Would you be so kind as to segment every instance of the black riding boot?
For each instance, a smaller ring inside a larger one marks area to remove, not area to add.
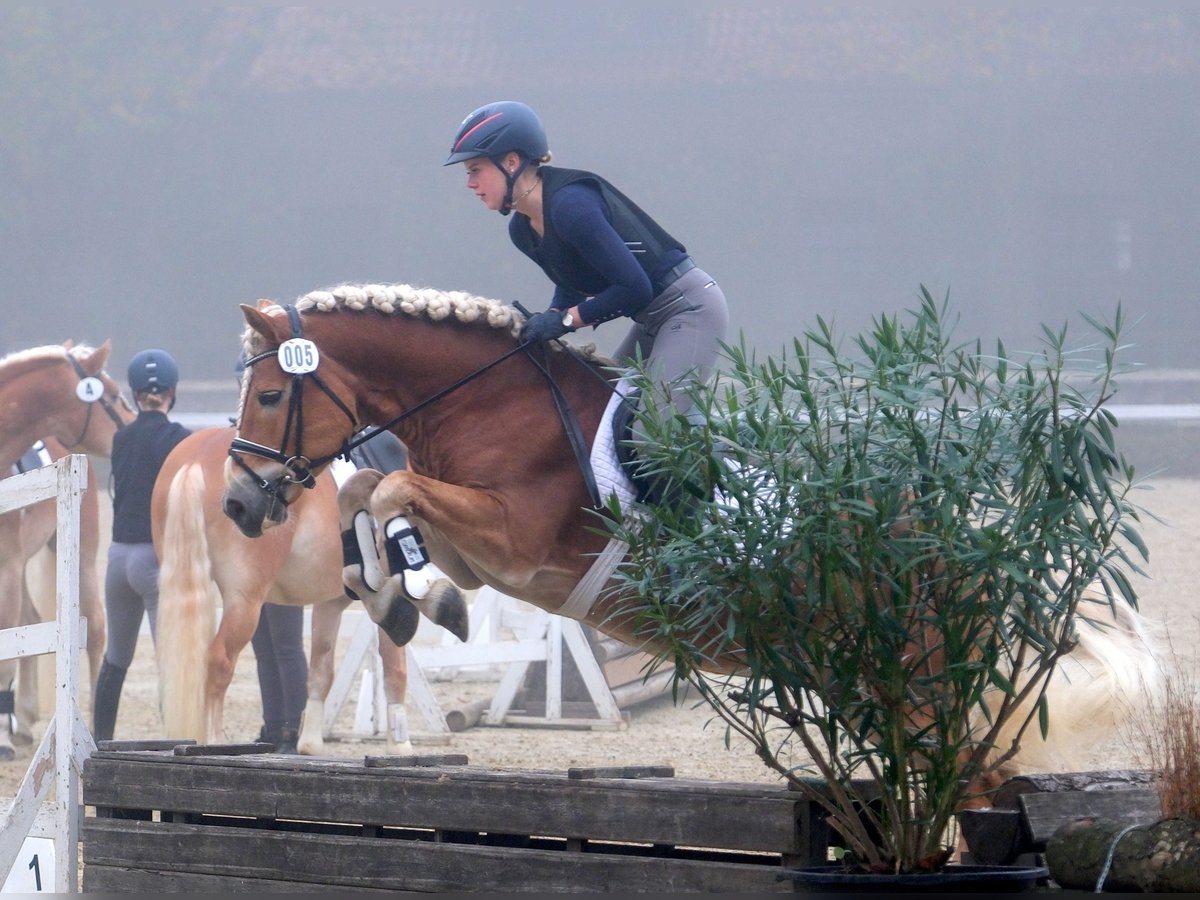
[[[294,726],[286,723],[281,730],[279,742],[276,747],[277,752],[287,754],[298,754],[298,726]]]
[[[127,670],[104,661],[98,677],[93,704],[94,714],[93,737],[97,742],[101,741],[112,740],[115,726],[120,697]]]

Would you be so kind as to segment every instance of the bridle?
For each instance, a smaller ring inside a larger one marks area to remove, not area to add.
[[[293,304],[285,307],[291,328],[291,338],[273,349],[258,354],[245,361],[245,370],[266,359],[277,358],[285,372],[292,371],[292,388],[281,446],[278,450],[236,436],[231,443],[229,454],[255,484],[275,502],[288,506],[283,490],[295,484],[312,490],[316,484],[314,470],[340,457],[349,458],[350,451],[461,387],[522,350],[532,361],[531,342],[520,343],[490,362],[416,404],[382,425],[368,429],[354,437],[362,429],[354,412],[328,385],[317,372],[318,352],[315,344],[303,337],[299,312]],[[302,449],[303,431],[302,403],[304,382],[309,377],[349,419],[351,426],[350,436],[335,453],[312,459],[305,456]],[[593,475],[573,416],[564,411],[565,400],[547,369],[533,360],[549,382],[578,458],[595,505],[600,506]],[[275,479],[264,479],[244,461],[245,453],[279,463],[284,469]],[[288,453],[289,440],[294,444],[294,452]],[[284,354],[293,357],[290,363],[284,360]]]
[[[103,384],[100,379],[87,373],[73,354],[67,349],[66,355],[79,379],[77,395],[87,407],[83,427],[77,439],[73,442],[64,444],[67,449],[74,449],[82,444],[89,431],[94,407],[98,404],[116,425],[117,430],[124,428],[126,423],[120,416],[110,401],[106,398]],[[98,392],[94,398],[89,395],[96,389],[91,382],[98,384]]]
[[[334,454],[312,459],[303,455],[303,393],[306,380],[311,379],[351,421],[351,434],[358,430],[357,417],[315,370],[318,357],[315,345],[303,338],[299,314],[294,306],[288,305],[286,309],[293,336],[277,348],[265,351],[246,360],[247,378],[250,367],[266,359],[278,358],[286,371],[292,370],[292,388],[280,449],[275,449],[238,437],[233,438],[229,452],[231,457],[271,499],[287,507],[288,501],[282,492],[295,483],[310,489],[316,484],[313,470],[348,452],[351,446],[348,441]],[[284,469],[275,479],[264,479],[243,460],[244,453],[280,463]],[[294,355],[295,359],[288,363],[283,360],[284,355]],[[294,446],[294,453],[288,453],[289,442]]]

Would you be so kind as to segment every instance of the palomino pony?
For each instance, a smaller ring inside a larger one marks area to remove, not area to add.
[[[104,370],[112,347],[108,341],[98,348],[66,344],[41,346],[14,353],[0,359],[0,470],[8,474],[34,443],[44,439],[50,462],[77,451],[108,458],[116,430],[136,417],[114,380]],[[0,629],[39,620],[26,581],[28,561],[53,542],[56,526],[55,503],[50,500],[0,516],[0,547],[8,548],[0,563]],[[81,500],[80,589],[81,614],[86,617],[90,683],[94,691],[105,643],[105,621],[97,572],[97,556],[100,540],[99,505],[93,468],[88,466],[88,489]],[[28,729],[38,717],[35,659],[22,663],[19,690],[19,731],[14,734],[10,714],[14,711],[13,684],[17,669],[15,660],[0,661],[0,760],[13,757],[12,739],[28,742]]]
[[[248,324],[244,345],[249,359],[239,414],[238,436],[231,448],[224,508],[246,535],[256,536],[284,521],[314,475],[345,449],[362,422],[386,423],[408,448],[411,469],[344,485],[339,505],[364,504],[383,531],[414,543],[420,535],[427,555],[465,590],[484,584],[546,610],[576,618],[628,644],[653,646],[636,631],[614,591],[596,590],[612,570],[611,551],[571,440],[570,418],[559,411],[569,405],[586,446],[612,438],[601,425],[614,394],[616,373],[608,366],[556,345],[520,347],[515,335],[522,316],[493,300],[400,285],[351,285],[306,295],[287,308],[266,302],[241,308]],[[1086,628],[1069,660],[1086,660],[1086,668],[1058,681],[1054,708],[1071,710],[1074,722],[1113,725],[1114,696],[1137,696],[1142,674],[1156,671],[1136,613],[1120,604],[1118,628],[1110,629],[1102,650],[1092,644],[1101,630]],[[738,660],[726,657],[711,662],[716,672],[738,673]],[[1085,744],[1078,732],[1061,734],[1072,748]],[[394,573],[404,565],[389,547],[388,570]],[[395,590],[394,602],[403,603],[403,591]]]
[[[224,700],[239,656],[255,631],[264,601],[290,605],[313,605],[307,702],[298,742],[299,753],[317,755],[323,751],[324,702],[333,683],[336,640],[343,611],[352,602],[343,589],[336,487],[331,473],[323,473],[311,491],[298,500],[287,523],[257,542],[244,537],[220,510],[223,470],[234,429],[217,427],[198,430],[177,445],[163,464],[152,496],[152,526],[155,545],[161,561],[157,645],[161,709],[166,735],[208,743],[224,741]],[[406,718],[407,652],[381,634],[379,644],[388,709],[388,753],[411,753]],[[459,592],[443,580],[438,590]],[[215,621],[218,604],[223,608],[219,628]]]

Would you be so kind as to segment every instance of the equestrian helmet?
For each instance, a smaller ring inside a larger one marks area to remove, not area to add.
[[[526,104],[514,101],[497,101],[480,107],[468,115],[460,125],[452,144],[451,152],[444,165],[449,165],[480,157],[496,159],[511,151],[520,152],[528,162],[539,160],[549,152],[545,130],[537,114]]]
[[[178,366],[172,356],[162,349],[148,349],[139,352],[131,359],[128,369],[128,382],[134,394],[146,392],[153,393],[161,393],[176,388],[179,378]]]

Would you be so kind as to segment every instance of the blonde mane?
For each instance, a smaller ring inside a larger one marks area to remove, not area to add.
[[[412,316],[422,316],[434,322],[451,318],[464,323],[478,323],[494,328],[508,329],[515,334],[525,319],[517,310],[496,300],[477,296],[459,291],[443,291],[431,288],[419,288],[404,284],[344,284],[330,289],[313,291],[298,298],[295,304],[298,310],[331,311],[340,307],[358,311],[371,308],[386,314],[401,313]]]
[[[84,345],[74,345],[52,344],[15,351],[0,358],[0,382],[11,380],[29,372],[44,367],[49,364],[65,360],[69,354],[82,355],[93,352],[94,348]]]
[[[372,309],[388,315],[401,314],[424,318],[436,322],[453,318],[457,322],[507,330],[516,338],[526,317],[515,308],[496,300],[458,291],[444,291],[428,287],[420,288],[405,284],[360,284],[348,283],[331,288],[312,291],[301,296],[293,303],[298,311],[330,312],[342,308],[357,311]],[[596,354],[594,344],[572,347],[586,359],[602,363],[606,361]],[[244,338],[243,350],[248,356],[254,354],[253,331],[248,330]],[[269,314],[283,314],[283,308],[277,304],[263,311]]]

